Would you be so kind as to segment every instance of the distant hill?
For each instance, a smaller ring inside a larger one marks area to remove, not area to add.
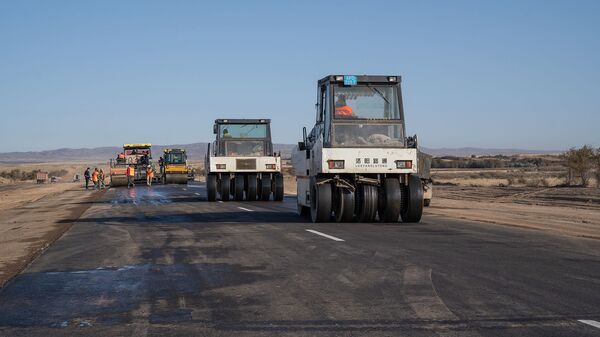
[[[112,158],[123,149],[115,146],[115,147],[81,148],[77,149],[65,148],[53,150],[30,152],[16,152],[0,153],[0,162],[11,163],[47,162],[56,161],[107,161]],[[528,154],[555,154],[563,151],[545,151],[514,149],[497,149],[475,148],[468,147],[466,148],[421,148],[422,151],[435,156],[456,156],[461,157],[475,155],[497,155],[501,154],[505,155]],[[191,144],[159,145],[153,145],[153,152],[156,158],[165,148],[183,148],[187,150],[189,158],[193,160],[202,160],[206,154],[207,148],[207,143],[195,143]],[[274,148],[276,152],[281,152],[283,157],[290,157],[294,144],[274,144]]]
[[[564,152],[559,150],[536,150],[514,149],[474,148],[476,147],[452,148],[423,148],[420,149],[424,152],[437,157],[444,156],[450,156],[465,157],[473,155],[479,156],[486,155],[517,155],[521,154],[525,155],[532,154],[558,154]]]
[[[113,147],[83,148],[76,149],[66,148],[45,151],[17,152],[0,153],[0,163],[28,163],[41,162],[64,161],[107,161],[111,158],[115,158],[118,153],[122,151],[122,147]],[[154,157],[158,158],[163,153],[164,149],[171,148],[183,148],[187,150],[189,159],[194,160],[202,160],[207,152],[207,143],[194,143],[192,144],[154,145],[152,147]],[[294,146],[290,144],[274,144],[274,151],[281,152],[283,157],[289,157]]]

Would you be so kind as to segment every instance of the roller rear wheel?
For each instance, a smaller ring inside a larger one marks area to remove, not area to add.
[[[236,175],[234,178],[234,197],[236,201],[243,201],[244,197],[244,176],[242,175]]]
[[[271,192],[271,177],[268,175],[263,175],[260,181],[259,196],[261,201],[269,201]]]
[[[249,201],[255,201],[257,198],[257,184],[258,186],[257,178],[256,174],[248,174],[246,177],[247,182],[246,183],[247,188],[246,189],[246,199]]]
[[[335,221],[338,222],[349,222],[353,221],[354,215],[355,205],[355,201],[354,192],[351,191],[345,188],[336,188],[335,191],[337,195],[336,203],[334,211]]]
[[[356,215],[359,222],[372,222],[376,219],[378,204],[378,195],[376,186],[362,184],[358,186],[357,195]]]
[[[220,196],[222,201],[229,201],[230,197],[230,192],[231,182],[229,174],[223,174],[221,175],[220,184]]]
[[[217,188],[217,178],[215,174],[208,174],[206,180],[207,195],[208,201],[214,201],[216,200]]]
[[[310,209],[311,217],[312,222],[326,222],[330,221],[331,214],[332,208],[331,206],[332,202],[332,191],[330,183],[317,184],[317,180],[315,178],[311,178],[311,186],[310,199],[311,205]]]
[[[277,201],[282,201],[284,197],[284,184],[283,175],[281,174],[276,174],[274,178],[275,178],[274,183],[274,200]]]
[[[422,185],[421,180],[417,175],[411,175],[409,176],[407,192],[403,198],[405,198],[404,203],[404,208],[401,213],[401,217],[403,222],[411,223],[415,223],[420,221],[422,216],[423,210],[424,201],[423,196],[423,189]]]
[[[381,222],[393,222],[395,223],[399,221],[402,208],[402,193],[400,182],[397,178],[388,178],[383,181],[381,188],[380,186],[379,207],[379,217]]]

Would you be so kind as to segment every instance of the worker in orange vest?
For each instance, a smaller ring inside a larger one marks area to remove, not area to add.
[[[351,117],[353,116],[353,112],[352,107],[351,107],[346,104],[346,100],[344,95],[340,95],[335,105],[335,116],[338,117]]]
[[[154,173],[152,168],[149,164],[146,169],[147,185],[150,186],[151,186],[153,177],[154,177]]]
[[[134,181],[135,177],[135,169],[133,165],[129,165],[126,172],[128,183],[128,188],[133,187],[135,187]]]
[[[99,187],[99,181],[98,176],[99,172],[97,168],[95,168],[92,174],[92,181],[94,185],[94,189],[98,189]]]

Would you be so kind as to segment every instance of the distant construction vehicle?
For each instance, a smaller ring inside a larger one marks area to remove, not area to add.
[[[424,186],[428,182],[419,176],[417,137],[406,137],[400,82],[400,76],[372,76],[330,75],[318,81],[318,96],[316,124],[309,134],[303,129],[303,139],[293,151],[292,160],[297,180],[297,200],[299,214],[310,214],[313,222],[348,222],[352,221],[372,222],[378,219],[383,222],[420,222],[424,204]]]
[[[272,193],[274,200],[279,201],[283,200],[284,192],[284,184],[281,172],[281,157],[274,153],[271,137],[270,119],[217,119],[213,127],[213,131],[217,138],[213,143],[209,144],[205,162],[207,192],[209,201],[215,201],[218,193],[223,201],[230,200],[231,194],[235,200],[269,200]]]
[[[116,159],[110,159],[110,169],[111,187],[122,186],[127,185],[127,167],[133,165],[135,169],[135,173],[134,182],[146,182],[146,170],[147,166],[152,165],[152,161],[151,144],[143,143],[138,144],[123,144],[123,152],[118,154]]]
[[[165,184],[187,184],[188,181],[189,169],[187,165],[187,155],[185,149],[164,149],[163,159],[160,164],[160,175],[161,181]]]

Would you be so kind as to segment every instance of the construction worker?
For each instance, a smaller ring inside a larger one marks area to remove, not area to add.
[[[228,130],[228,129],[225,128],[223,131],[223,138],[231,138],[231,136]]]
[[[120,163],[124,163],[126,159],[124,153],[119,153],[117,157],[117,162]]]
[[[100,169],[98,174],[98,178],[99,184],[100,189],[104,189],[106,187],[104,181],[104,177],[105,179],[104,173],[102,169]]]
[[[135,177],[135,169],[133,165],[129,165],[126,172],[128,183],[128,188],[133,187],[135,187],[134,181]]]
[[[90,176],[90,168],[88,167],[84,173],[85,182],[85,186],[86,190],[87,190],[89,186]]]
[[[95,168],[92,174],[92,180],[94,185],[94,189],[98,189],[99,187],[98,176],[99,172],[97,168]]]
[[[153,177],[154,177],[154,173],[151,166],[149,164],[146,169],[147,185],[150,186],[151,186]]]
[[[335,105],[335,116],[338,117],[354,117],[352,107],[348,106],[346,103],[346,99],[344,95],[340,95]]]

